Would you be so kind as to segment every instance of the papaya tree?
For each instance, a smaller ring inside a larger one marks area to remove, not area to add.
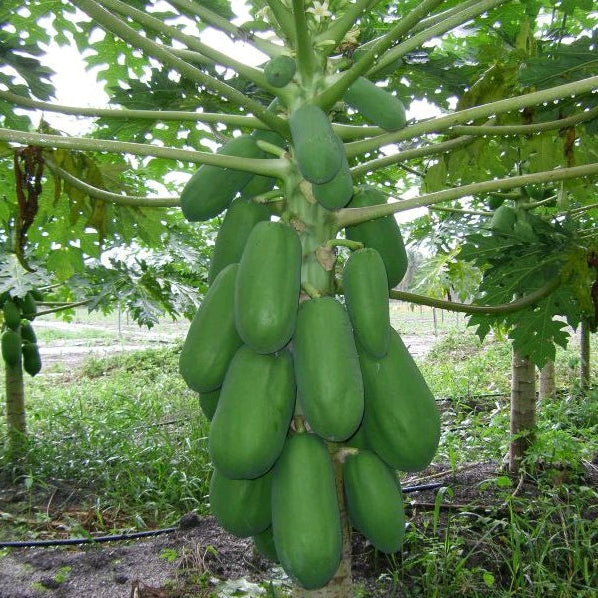
[[[406,2],[273,0],[250,3],[249,17],[237,25],[230,3],[177,0],[161,3],[72,0],[30,4],[38,19],[52,11],[65,31],[89,41],[88,63],[113,74],[112,98],[124,108],[84,109],[51,104],[21,82],[5,76],[0,96],[11,118],[15,106],[101,117],[92,136],[75,138],[46,130],[24,130],[5,117],[0,136],[8,152],[15,144],[37,147],[55,176],[106,202],[120,202],[119,193],[102,194],[103,180],[83,181],[63,166],[65,151],[134,157],[142,167],[154,158],[198,166],[170,207],[199,231],[222,214],[207,275],[208,290],[191,324],[180,357],[181,376],[199,396],[210,423],[209,450],[215,468],[210,487],[210,504],[221,525],[239,536],[254,537],[257,549],[281,563],[297,585],[296,595],[351,596],[350,526],[361,532],[382,552],[398,552],[404,536],[404,516],[396,471],[419,471],[432,461],[440,435],[440,417],[431,392],[398,333],[389,327],[388,297],[435,305],[434,301],[394,290],[408,269],[404,241],[394,215],[416,209],[478,200],[494,193],[512,194],[508,224],[479,220],[462,259],[478,260],[484,272],[479,294],[485,305],[450,307],[485,317],[527,309],[553,326],[558,313],[541,302],[561,291],[560,301],[569,300],[588,272],[577,269],[579,249],[562,223],[528,213],[519,198],[520,189],[572,185],[567,195],[577,202],[598,178],[591,128],[573,141],[577,159],[564,164],[542,161],[562,127],[582,127],[596,119],[595,94],[598,81],[586,59],[546,85],[520,80],[518,66],[537,33],[530,23],[544,22],[554,8],[551,2],[513,3],[503,0]],[[261,55],[251,64],[204,41],[208,27]],[[575,13],[566,26],[583,41],[594,24],[588,8],[572,2],[562,10]],[[440,105],[440,116],[410,120],[404,107],[419,98]],[[493,294],[484,287],[494,281],[492,266],[502,253],[507,264],[524,263],[525,277],[514,266],[502,272]],[[524,356],[533,356],[536,328],[516,327]],[[472,61],[465,33],[475,32],[477,61]],[[549,250],[546,238],[562,240],[557,260]],[[12,23],[32,16],[15,9]],[[417,196],[400,197],[423,185]]]

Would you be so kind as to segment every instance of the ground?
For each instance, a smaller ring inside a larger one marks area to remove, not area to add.
[[[207,598],[211,596],[273,596],[264,589],[271,582],[287,590],[291,585],[281,570],[254,553],[251,540],[236,538],[224,532],[211,517],[198,517],[190,514],[182,519],[178,528],[169,533],[138,540],[57,547],[0,549],[0,598],[79,598],[83,596],[97,598]],[[449,526],[447,522],[453,514],[495,522],[508,519],[504,491],[487,481],[496,477],[503,463],[489,462],[467,464],[456,469],[432,467],[409,478],[407,484],[438,484],[443,490],[438,487],[405,494],[406,515],[410,526],[422,529],[433,521],[440,537]],[[353,536],[353,576],[356,587],[366,591],[360,595],[375,598],[400,598],[411,596],[408,590],[397,590],[391,573],[397,568],[393,559],[376,553],[360,535]],[[129,344],[128,336],[122,343],[92,342],[74,337],[71,341],[52,342],[52,351],[42,352],[45,365],[62,362],[71,367],[79,365],[89,353],[101,354],[140,347],[144,343],[138,338]],[[402,335],[414,355],[422,357],[435,341],[434,335]],[[0,489],[0,522],[11,512],[11,502],[23,500],[16,489]],[[534,485],[514,478],[509,493],[534,496]],[[594,488],[598,487],[598,466],[589,463],[584,484]],[[471,528],[471,537],[465,538],[465,547],[473,550],[479,545],[481,530]],[[169,342],[181,334],[173,330],[170,335],[151,338],[149,344]],[[404,553],[421,553],[421,545],[412,540],[404,549]]]
[[[222,596],[244,589],[256,596],[260,589],[249,584],[263,584],[273,580],[286,588],[289,584],[283,573],[253,551],[251,539],[239,539],[222,531],[212,517],[185,517],[175,532],[142,540],[57,548],[25,548],[13,549],[1,559],[0,598],[38,598],[42,597],[71,598],[86,596],[97,598],[174,598],[208,597],[217,586]],[[370,596],[393,598],[393,594],[383,574],[389,566],[385,556],[375,556],[372,548],[359,536],[353,537],[354,555],[353,571],[355,583],[370,590]],[[430,472],[430,482],[440,481],[454,488],[450,502],[458,505],[471,501],[473,488],[479,501],[478,483],[496,472],[496,464],[474,464],[454,474],[449,471]],[[406,494],[407,512],[412,515],[429,510],[435,501],[435,489]],[[228,586],[221,585],[228,579]]]

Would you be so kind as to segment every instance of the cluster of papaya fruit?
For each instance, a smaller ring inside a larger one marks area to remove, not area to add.
[[[275,219],[266,205],[252,199],[274,188],[276,180],[243,172],[202,165],[185,186],[181,199],[183,214],[191,221],[206,220],[227,209],[216,239],[208,276],[209,288],[191,324],[181,352],[180,371],[188,386],[199,394],[201,408],[211,422],[208,443],[214,470],[210,484],[210,506],[221,526],[239,537],[253,537],[257,550],[280,565],[305,589],[324,587],[336,573],[342,557],[344,504],[351,525],[381,551],[398,552],[405,532],[401,489],[396,470],[413,471],[424,468],[434,456],[440,435],[439,415],[431,391],[389,318],[388,293],[405,275],[408,261],[396,218],[389,216],[345,227],[344,232],[354,249],[334,282],[334,266],[326,269],[334,283],[326,291],[311,282],[306,264],[326,240],[319,226],[301,216],[309,211],[322,224],[331,219],[335,209],[386,204],[386,195],[372,186],[354,187],[343,145],[324,110],[306,101],[288,113],[289,139],[271,137],[267,141],[285,149],[290,164],[284,183],[284,206]],[[264,131],[237,137],[222,146],[219,153],[249,158],[265,158],[258,142]],[[287,85],[295,70],[288,60],[265,71],[271,85]],[[360,104],[360,87],[371,85],[358,80],[348,99]],[[383,123],[389,127],[404,126],[404,110],[402,123]]]
[[[36,295],[39,301],[42,296],[36,291],[30,291],[23,297],[11,297],[7,292],[0,296],[0,306],[3,316],[1,343],[1,352],[4,362],[9,366],[13,367],[21,363],[25,371],[33,377],[41,370],[42,364],[35,332],[31,323],[37,313]]]

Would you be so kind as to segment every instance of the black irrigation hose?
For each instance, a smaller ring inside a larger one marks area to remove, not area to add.
[[[12,541],[0,541],[0,549],[12,547],[14,548],[47,547],[102,543],[118,541],[123,541],[148,537],[171,533],[184,529],[183,524],[178,526],[138,532],[93,537],[71,538],[64,539],[44,540]],[[402,488],[403,493],[407,493],[437,488],[444,485],[438,482],[411,486],[406,486]]]
[[[13,541],[0,542],[0,548],[15,547],[23,548],[24,547],[42,547],[89,544],[117,541],[122,541],[160,535],[168,533],[172,533],[180,529],[179,527],[171,527],[152,530],[122,534],[93,537],[72,538],[47,540]]]

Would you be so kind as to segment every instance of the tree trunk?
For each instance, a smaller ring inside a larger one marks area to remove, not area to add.
[[[343,549],[341,562],[337,571],[334,576],[326,586],[317,590],[306,590],[298,586],[293,589],[293,598],[352,598],[353,592],[351,569],[351,557],[352,553],[351,538],[351,530],[347,515],[345,504],[342,470],[342,454],[336,453],[332,455],[334,464],[337,495],[340,513],[343,544]]]
[[[590,385],[591,374],[590,359],[590,332],[589,327],[586,321],[582,319],[580,329],[580,385],[583,390],[587,390]]]
[[[540,369],[539,380],[539,400],[543,400],[553,398],[556,392],[555,375],[555,365],[553,360],[549,360],[544,367]]]
[[[512,357],[511,409],[510,420],[510,430],[511,436],[509,454],[509,470],[514,473],[518,473],[523,457],[534,440],[536,417],[535,366],[529,358],[520,354],[513,350]]]
[[[5,362],[6,419],[7,427],[7,452],[11,461],[15,461],[22,457],[26,439],[26,424],[25,399],[22,364],[20,359],[16,365],[10,365]]]

